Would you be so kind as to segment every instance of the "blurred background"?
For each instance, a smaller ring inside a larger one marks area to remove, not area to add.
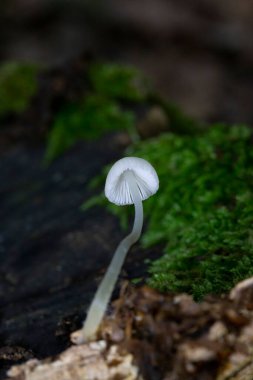
[[[253,95],[253,4],[252,0],[123,0],[119,1],[115,0],[2,0],[0,7],[0,56],[2,60],[20,60],[37,62],[55,66],[72,59],[85,52],[116,61],[133,64],[143,70],[151,79],[158,91],[180,106],[189,115],[209,121],[245,122],[252,123],[253,119],[252,99]]]
[[[220,122],[253,124],[253,0],[45,0],[0,0],[0,217],[2,224],[0,232],[0,368],[0,378],[4,378],[6,370],[13,364],[31,357],[45,357],[60,352],[70,344],[69,333],[80,327],[89,303],[118,243],[125,233],[120,226],[119,220],[101,207],[83,211],[80,206],[102,188],[101,181],[99,190],[90,189],[89,183],[106,166],[124,155],[126,146],[130,144],[129,134],[123,132],[138,121],[140,138],[146,138],[174,127],[174,132],[181,125],[190,131],[195,122]],[[135,74],[119,67],[105,66],[105,70],[89,76],[90,61],[127,65],[140,70],[150,80],[153,92],[169,103],[164,105],[141,96],[131,86]],[[147,266],[143,259],[153,260],[161,255],[161,246],[146,250],[137,244],[127,259],[123,274],[128,279],[147,277]],[[92,141],[85,138],[83,130],[93,133],[111,126],[111,120],[123,129]],[[123,76],[123,84],[130,93],[117,87],[111,89],[111,73],[116,71],[116,81]],[[55,151],[48,158],[48,165],[44,165],[45,151],[49,152],[46,141],[51,141]],[[141,122],[152,130],[150,136],[141,135]],[[14,65],[7,62],[25,62],[24,66]]]

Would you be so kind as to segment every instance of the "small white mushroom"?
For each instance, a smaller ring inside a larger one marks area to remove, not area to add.
[[[106,181],[105,188],[105,195],[110,201],[118,205],[123,205],[134,204],[135,208],[135,216],[133,228],[130,234],[123,239],[118,246],[108,269],[102,281],[99,286],[91,304],[85,321],[83,327],[83,336],[86,341],[94,338],[104,315],[116,282],[127,253],[129,249],[140,237],[143,224],[143,210],[142,201],[156,193],[159,187],[159,180],[155,169],[146,160],[135,157],[126,157],[116,162],[109,171]]]

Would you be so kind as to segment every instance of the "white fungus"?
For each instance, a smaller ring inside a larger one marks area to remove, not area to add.
[[[114,164],[110,170],[107,177],[105,187],[105,194],[109,201],[117,205],[121,205],[132,204],[134,203],[130,186],[126,178],[125,173],[128,169],[132,171],[142,200],[146,199],[157,192],[159,186],[159,182],[157,174],[153,167],[145,160],[140,158],[134,157],[127,157],[121,159]]]
[[[155,170],[146,160],[135,157],[126,157],[116,162],[109,171],[106,181],[105,188],[105,196],[113,203],[120,205],[134,204],[135,210],[135,216],[133,228],[130,234],[121,241],[116,250],[112,260],[104,277],[98,288],[91,304],[82,330],[84,340],[90,340],[94,338],[105,313],[108,304],[116,282],[127,253],[129,249],[140,237],[143,223],[143,210],[142,201],[146,199],[157,191],[159,187],[159,180]]]

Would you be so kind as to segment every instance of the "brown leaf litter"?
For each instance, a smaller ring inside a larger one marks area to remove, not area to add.
[[[195,302],[190,295],[182,294],[170,294],[164,295],[144,286],[138,289],[129,286],[123,288],[119,298],[113,303],[114,311],[110,316],[106,317],[100,329],[97,342],[81,343],[80,331],[72,334],[72,340],[80,344],[72,346],[57,357],[41,361],[32,359],[21,365],[13,366],[8,373],[9,379],[16,380],[58,380],[167,380],[253,380],[253,279],[249,279],[238,284],[231,292],[229,296],[209,296],[201,303]]]

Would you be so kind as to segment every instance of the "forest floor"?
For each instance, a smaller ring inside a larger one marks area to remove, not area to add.
[[[99,206],[84,212],[80,210],[81,204],[93,194],[87,184],[107,164],[122,156],[127,141],[125,133],[117,133],[105,137],[95,142],[83,142],[56,160],[48,167],[43,166],[44,145],[22,141],[13,143],[6,134],[7,146],[0,159],[1,179],[1,219],[3,227],[1,232],[0,309],[1,319],[0,330],[1,344],[0,348],[1,378],[5,379],[7,370],[12,367],[9,373],[12,379],[40,380],[42,375],[49,379],[95,379],[193,380],[246,380],[252,378],[253,316],[252,281],[244,288],[238,288],[229,296],[207,297],[202,303],[195,303],[190,296],[183,294],[161,294],[141,285],[147,276],[146,259],[156,259],[161,253],[161,246],[144,251],[138,243],[131,249],[113,298],[114,302],[99,332],[97,343],[76,345],[71,344],[70,334],[80,329],[85,313],[97,286],[105,271],[116,246],[124,235],[116,218]],[[129,283],[134,278],[142,278],[140,285],[134,286]],[[27,360],[27,364],[15,366]]]
[[[253,301],[251,283],[243,296],[238,290],[230,300],[228,296],[210,297],[198,305],[187,295],[162,295],[140,285],[125,287],[126,281],[147,276],[146,259],[156,259],[161,253],[161,247],[144,250],[137,243],[129,253],[109,311],[98,337],[100,346],[73,346],[69,335],[81,328],[88,305],[118,243],[124,235],[118,220],[102,208],[96,207],[85,212],[80,209],[81,204],[93,194],[87,184],[104,166],[121,157],[127,144],[125,135],[120,133],[106,136],[95,142],[82,142],[47,167],[43,166],[46,133],[45,125],[49,125],[52,116],[51,103],[56,107],[63,98],[69,100],[78,96],[81,62],[73,66],[66,65],[52,72],[49,82],[42,77],[39,93],[32,106],[20,119],[10,118],[1,125],[0,156],[0,216],[2,224],[0,239],[0,378],[5,380],[7,370],[14,365],[30,360],[27,365],[12,368],[10,375],[14,379],[36,380],[41,372],[50,380],[68,378],[77,380],[85,378],[82,371],[89,370],[87,357],[95,358],[95,363],[101,362],[105,375],[100,379],[132,379],[157,380],[252,380],[253,320]],[[202,120],[252,123],[252,45],[251,41],[252,15],[242,1],[239,13],[237,1],[226,1],[227,7],[220,1],[197,2],[193,9],[188,1],[179,1],[179,8],[168,1],[170,12],[164,12],[165,1],[160,0],[158,11],[140,4],[148,13],[132,12],[126,0],[124,21],[118,16],[122,8],[116,7],[113,25],[103,25],[96,35],[98,51],[103,53],[104,48],[119,60],[135,64],[153,78],[158,89],[192,115]],[[20,43],[21,58],[27,59],[36,49],[30,46],[30,50]],[[16,50],[16,44],[2,44],[13,49],[7,56],[14,58]],[[50,45],[52,55],[59,56],[60,52]],[[51,374],[55,362],[60,372]],[[145,16],[142,20],[137,17],[133,24],[133,14]],[[126,362],[131,373],[122,372]],[[83,49],[82,35],[78,47]],[[182,17],[182,9],[185,2],[186,7]],[[56,62],[54,56],[48,60]],[[114,42],[115,33],[119,39]]]

